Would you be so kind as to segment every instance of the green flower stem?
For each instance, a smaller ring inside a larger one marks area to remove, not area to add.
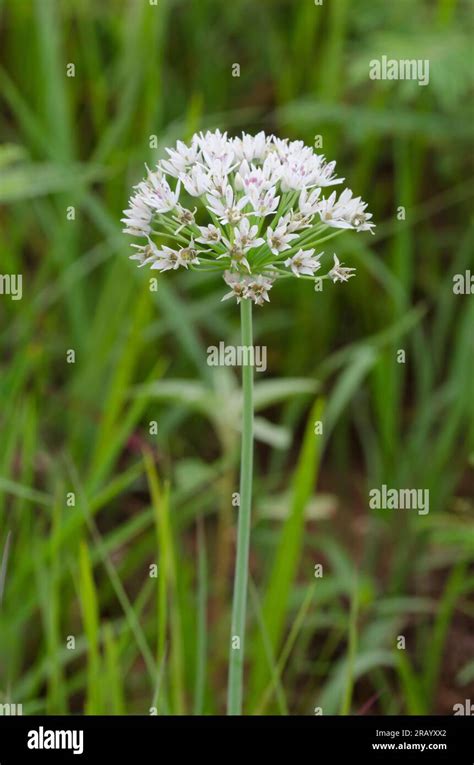
[[[248,568],[250,537],[253,458],[253,368],[249,363],[242,367],[242,387],[243,391],[242,414],[241,462],[240,483],[240,505],[238,513],[237,543],[230,645],[227,711],[229,715],[242,715],[244,655],[248,577]],[[248,347],[253,345],[252,320],[252,301],[244,298],[241,302],[241,346]]]
[[[318,224],[305,231],[300,235],[296,244],[291,247],[291,249],[286,250],[279,255],[276,259],[281,259],[289,257],[294,254],[300,249],[313,245],[312,239],[317,236],[328,228],[328,226],[324,224]],[[254,265],[261,268],[271,263],[274,259],[273,255],[270,251],[268,245],[262,245],[254,257]],[[316,240],[316,244],[326,240]],[[266,252],[263,251],[266,247]]]
[[[302,242],[297,243],[299,244],[290,249],[286,250],[278,255],[273,257],[273,259],[259,264],[259,267],[262,268],[273,263],[281,261],[297,253],[300,248],[301,248]],[[309,240],[304,243],[304,248],[319,248],[319,245],[336,237],[348,229],[338,229],[333,233],[332,233],[327,236],[320,239],[318,238],[313,241]]]
[[[151,233],[155,235],[155,236],[159,236],[163,237],[167,239],[174,239],[176,244],[180,247],[185,246],[189,244],[188,240],[181,236],[170,230],[161,230],[152,229]]]
[[[279,206],[275,214],[274,221],[272,222],[278,221],[287,205],[291,192],[281,192],[280,201]]]
[[[315,281],[318,280],[322,281],[330,279],[329,273],[325,274],[326,275],[318,276],[316,272],[314,276],[304,275],[300,274],[297,278],[299,279]],[[274,269],[278,274],[280,278],[294,278],[294,274],[290,271],[291,272],[285,272],[280,269]]]
[[[174,238],[178,241],[181,241],[182,243],[187,245],[189,243],[187,239],[182,235],[180,233],[176,233],[175,229],[164,216],[158,214],[157,218],[159,225],[163,227],[164,231],[153,231],[153,233],[158,234],[165,236]]]

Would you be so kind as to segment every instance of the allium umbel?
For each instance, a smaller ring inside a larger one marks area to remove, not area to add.
[[[132,245],[136,251],[131,257],[141,267],[146,266],[159,271],[176,270],[180,268],[221,272],[230,291],[223,298],[249,299],[259,306],[269,300],[268,293],[277,279],[293,276],[311,280],[330,279],[334,282],[346,282],[356,269],[345,267],[334,254],[334,264],[321,277],[323,251],[316,254],[319,245],[347,229],[372,232],[374,225],[363,201],[346,188],[326,194],[325,188],[342,184],[345,179],[335,177],[335,162],[330,162],[302,142],[268,136],[263,131],[254,136],[243,133],[241,138],[231,138],[217,130],[193,135],[189,146],[179,140],[174,149],[166,149],[169,158],[159,161],[154,171],[147,169],[147,177],[136,186],[122,221],[125,225],[124,232],[146,239],[144,244]]]

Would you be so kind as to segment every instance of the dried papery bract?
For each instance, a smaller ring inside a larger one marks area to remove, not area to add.
[[[303,143],[260,133],[233,138],[217,130],[194,135],[188,144],[179,141],[137,185],[122,219],[125,232],[142,240],[134,249],[131,259],[154,271],[197,270],[220,273],[226,286],[222,299],[234,298],[240,306],[242,346],[252,347],[252,304],[262,306],[270,301],[270,292],[278,281],[292,277],[315,282],[319,292],[322,280],[345,283],[354,275],[355,269],[344,265],[334,253],[325,266],[325,252],[319,248],[345,230],[370,231],[374,228],[367,205],[348,188],[340,188],[345,179],[337,177],[335,165]],[[248,364],[242,371],[243,406],[242,411],[242,443],[236,560],[229,661],[228,714],[242,714],[242,699],[251,507],[253,451],[253,370]]]

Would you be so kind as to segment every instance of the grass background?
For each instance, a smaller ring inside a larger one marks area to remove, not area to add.
[[[376,236],[343,234],[334,251],[358,271],[356,280],[317,293],[295,279],[273,289],[271,305],[255,313],[256,342],[268,346],[269,370],[257,378],[258,428],[245,698],[245,713],[333,714],[452,713],[454,704],[474,697],[473,354],[473,296],[452,294],[452,276],[472,268],[472,0],[326,1],[319,7],[310,0],[158,0],[155,7],[146,0],[3,0],[0,4],[0,246],[2,274],[23,274],[23,300],[0,295],[0,703],[22,703],[24,713],[218,713],[224,710],[236,511],[230,499],[238,487],[239,400],[237,371],[206,366],[206,347],[238,339],[238,311],[222,299],[224,285],[207,274],[177,274],[161,280],[156,294],[148,290],[148,275],[128,261],[129,244],[118,223],[132,186],[166,146],[203,128],[265,130],[311,143],[320,135],[327,158],[336,159],[348,186],[367,200],[377,225]],[[368,491],[381,486],[430,489],[430,514],[369,510]],[[369,60],[382,56],[430,60],[430,84],[369,80]],[[324,437],[314,435],[314,420],[324,421]],[[399,349],[406,351],[406,364],[396,363]],[[399,635],[406,637],[406,650],[396,648]]]

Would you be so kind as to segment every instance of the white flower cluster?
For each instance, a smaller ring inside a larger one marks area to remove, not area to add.
[[[322,277],[316,274],[321,267],[322,252],[315,254],[320,244],[345,230],[372,231],[374,225],[363,201],[346,188],[338,196],[336,190],[326,196],[322,190],[343,183],[335,174],[335,162],[330,162],[300,141],[291,141],[261,132],[254,136],[244,133],[241,137],[231,138],[218,130],[194,135],[189,145],[179,141],[174,149],[167,149],[167,158],[160,161],[154,171],[147,170],[147,177],[137,185],[122,219],[125,233],[145,238],[145,244],[132,245],[136,251],[130,258],[159,271],[176,270],[180,267],[221,272],[231,291],[222,298],[250,299],[259,305],[269,300],[268,293],[276,279],[293,275],[305,279],[330,278],[335,282],[348,280],[356,269],[344,267],[335,254],[332,268]],[[192,197],[200,200],[199,208],[193,204]],[[338,229],[328,234],[328,229]]]

